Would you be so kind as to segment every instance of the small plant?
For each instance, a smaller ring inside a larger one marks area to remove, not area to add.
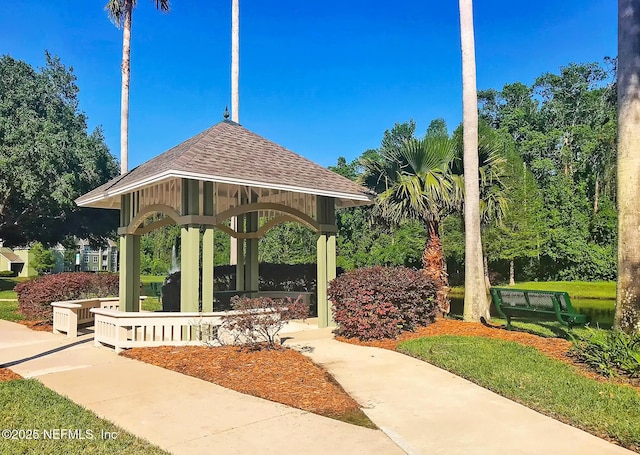
[[[17,275],[18,274],[14,271],[10,270],[3,270],[1,271],[0,272],[0,278],[11,277],[16,277]]]
[[[332,281],[327,292],[333,304],[334,321],[339,325],[338,333],[349,338],[356,337],[363,340],[387,338],[394,338],[402,331],[413,331],[416,327],[429,324],[435,319],[437,308],[437,285],[420,271],[403,267],[378,267],[358,269],[345,273]]]
[[[19,311],[28,319],[41,319],[51,322],[53,316],[50,304],[55,301],[73,300],[86,298],[114,296],[118,295],[119,285],[119,278],[117,274],[97,274],[82,272],[70,272],[43,276],[20,284],[15,287],[18,298]]]
[[[294,302],[291,298],[283,299],[273,299],[261,297],[255,298],[240,297],[236,296],[232,300],[233,312],[223,318],[222,324],[217,333],[218,341],[226,345],[221,338],[224,333],[231,336],[233,344],[241,344],[246,345],[253,349],[259,349],[264,346],[269,350],[277,347],[278,335],[287,322],[293,319],[303,319],[307,317],[309,309],[299,296]]]
[[[610,377],[620,375],[630,378],[640,378],[640,334],[634,334],[630,335],[618,330],[609,331],[589,329],[589,335],[574,339],[574,347],[571,354],[578,360],[588,365],[602,375]]]

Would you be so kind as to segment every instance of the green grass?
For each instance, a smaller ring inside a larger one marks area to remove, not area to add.
[[[60,455],[73,454],[168,454],[165,451],[131,434],[109,422],[98,417],[93,413],[48,389],[36,380],[15,380],[7,382],[0,382],[0,413],[1,429],[30,430],[37,430],[40,437],[36,440],[15,440],[0,438],[0,454],[36,453]],[[87,437],[89,429],[95,439],[76,439],[64,438],[59,434],[57,439],[45,439],[44,430],[55,429],[78,430]],[[116,439],[102,439],[102,435],[108,433],[116,434]]]
[[[14,290],[13,290],[15,286],[21,282],[27,280],[23,278],[0,278],[0,299],[17,299],[17,295]]]
[[[17,301],[5,302],[7,301],[0,301],[0,319],[10,321],[14,321],[23,320],[24,316],[18,312],[18,305]]]
[[[162,306],[158,298],[156,297],[146,297],[148,298],[144,300],[141,305],[141,309],[145,311],[158,311],[162,310]]]
[[[568,292],[572,299],[616,299],[616,283],[613,281],[590,282],[576,281],[551,281],[549,282],[517,282],[513,288],[518,289],[543,290],[555,290]],[[456,298],[460,298],[464,297],[464,286],[456,286],[451,288],[450,296]],[[496,285],[496,287],[509,287],[505,285]]]
[[[538,290],[556,290],[568,292],[572,299],[616,299],[616,284],[614,281],[588,282],[577,281],[565,282],[560,281],[558,282],[526,282],[516,283],[515,288]]]
[[[574,367],[548,357],[531,347],[508,341],[475,337],[446,336],[422,338],[401,343],[397,350],[424,360],[461,376],[497,393],[545,414],[595,434],[616,439],[625,447],[640,447],[640,395],[633,387],[599,382],[581,375]]]
[[[167,276],[143,275],[141,277],[141,282],[146,285],[150,283],[163,283],[163,282],[166,277]]]

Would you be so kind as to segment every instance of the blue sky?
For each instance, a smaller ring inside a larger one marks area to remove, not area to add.
[[[365,149],[378,147],[384,130],[413,117],[421,135],[433,118],[443,117],[452,130],[461,120],[461,68],[458,1],[296,0],[267,1],[240,0],[240,124],[325,166],[335,164],[337,157],[357,158]],[[170,14],[159,13],[150,0],[139,0],[133,17],[130,116],[130,167],[140,164],[221,120],[225,106],[230,104],[230,0],[218,1],[173,0]],[[516,80],[530,85],[537,76],[572,62],[601,61],[604,56],[616,56],[617,4],[610,0],[568,0],[561,2],[532,2],[497,0],[474,1],[478,89],[497,88]],[[73,67],[79,80],[81,109],[88,115],[90,129],[101,124],[112,153],[119,157],[121,31],[110,23],[103,8],[106,1],[3,0],[3,13],[0,17],[0,55],[7,54],[36,66],[43,66],[45,49],[60,57],[64,64]]]

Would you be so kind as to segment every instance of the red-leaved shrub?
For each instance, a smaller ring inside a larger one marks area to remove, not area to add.
[[[293,319],[304,319],[308,317],[309,309],[299,296],[295,301],[290,298],[280,299],[274,299],[263,297],[251,298],[234,296],[232,302],[234,311],[224,316],[221,328],[232,337],[232,344],[242,344],[254,349],[265,347],[269,349],[275,348],[279,332],[283,329],[287,322]],[[218,341],[224,344],[224,340],[218,337]]]
[[[434,320],[437,312],[437,285],[420,271],[404,267],[378,267],[362,268],[345,273],[331,281],[327,293],[333,304],[333,317],[338,326],[338,333],[349,338],[356,337],[362,340],[388,338],[394,338],[402,331],[412,331],[418,326],[426,325]]]
[[[117,274],[73,272],[42,276],[22,283],[15,287],[18,297],[19,310],[27,319],[34,319],[52,321],[52,309],[50,305],[53,302],[98,297],[118,296],[119,278]]]

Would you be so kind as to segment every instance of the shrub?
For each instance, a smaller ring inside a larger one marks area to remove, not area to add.
[[[328,291],[328,295],[333,304],[334,319],[338,326],[338,333],[346,337],[357,337],[363,340],[386,338],[394,338],[402,331],[413,331],[418,326],[426,325],[434,320],[437,312],[437,285],[420,271],[403,267],[377,267],[354,269],[338,277],[331,282]]]
[[[119,283],[119,278],[117,274],[97,274],[82,272],[70,272],[43,276],[20,284],[15,287],[18,297],[19,310],[27,319],[42,319],[52,322],[52,310],[50,303],[57,301],[71,300],[95,297],[104,297],[118,295]]]
[[[231,334],[233,344],[244,344],[254,349],[258,349],[264,346],[270,349],[275,348],[278,335],[287,322],[292,319],[305,319],[308,315],[308,308],[299,297],[294,302],[291,298],[283,299],[273,299],[260,297],[256,298],[234,297],[232,303],[235,312],[223,317],[221,329],[218,333]],[[219,336],[218,341],[223,341]]]
[[[316,292],[317,268],[316,264],[297,264],[293,265],[285,264],[261,263],[259,267],[259,291]],[[162,302],[164,311],[179,311],[180,305],[180,294],[181,272],[177,271],[169,275],[165,280],[162,287]],[[214,291],[231,291],[236,289],[236,265],[224,265],[214,267]],[[337,275],[343,274],[343,269],[337,268]]]
[[[608,331],[590,329],[589,335],[574,340],[574,347],[571,354],[580,361],[588,365],[601,374],[609,377],[619,375],[635,378],[640,377],[640,333],[630,335],[618,330]]]
[[[0,278],[11,277],[16,277],[17,275],[18,274],[14,271],[10,270],[2,270],[4,271],[0,271]]]

